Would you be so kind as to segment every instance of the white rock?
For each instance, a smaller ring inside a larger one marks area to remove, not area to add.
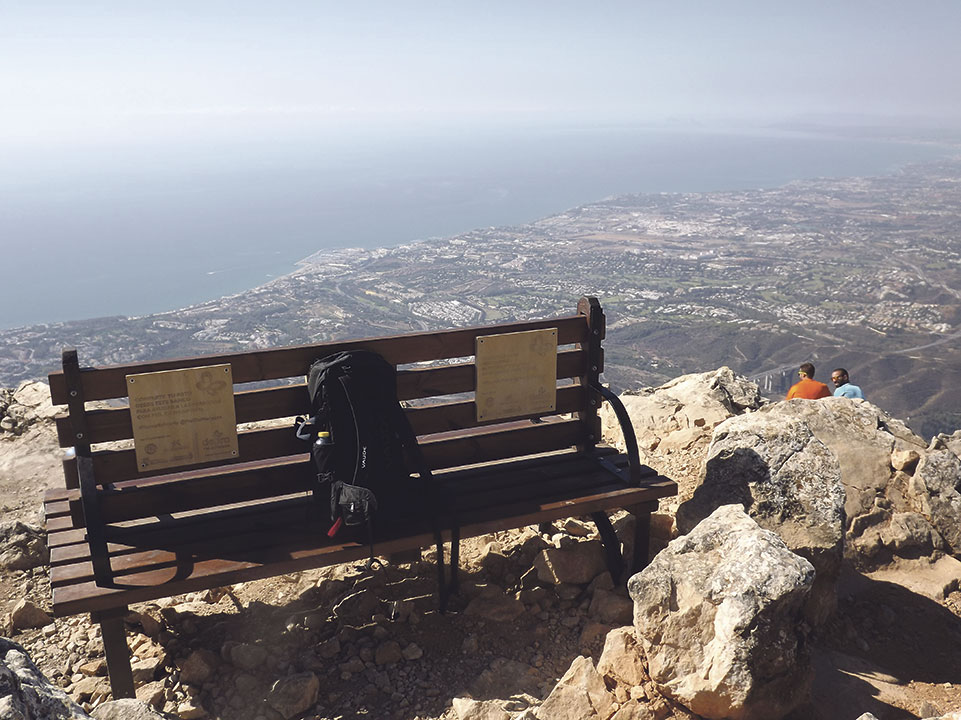
[[[766,720],[786,715],[808,697],[812,670],[805,649],[803,607],[814,581],[814,568],[808,561],[791,552],[775,533],[760,528],[739,505],[726,505],[718,509],[686,535],[675,539],[642,571],[629,580],[630,593],[635,602],[635,634],[648,660],[648,672],[661,691],[704,718],[738,720]]]
[[[607,635],[603,650],[597,664],[597,669],[600,674],[611,679],[620,685],[630,688],[640,685],[648,679],[644,666],[643,654],[634,637],[633,627],[621,627],[612,631]]]
[[[11,625],[14,630],[43,627],[54,622],[52,618],[43,610],[34,604],[23,598],[16,604],[11,612]]]
[[[468,698],[454,698],[452,704],[457,720],[510,720],[510,714],[496,701],[479,701]]]
[[[538,720],[607,720],[614,711],[614,698],[606,687],[604,681],[589,658],[578,656],[544,702],[535,712]]]
[[[838,460],[828,447],[817,438],[805,422],[784,417],[766,408],[760,412],[734,417],[724,422],[715,430],[708,453],[701,484],[690,499],[679,507],[676,518],[679,532],[687,532],[721,505],[740,503],[761,527],[778,533],[792,551],[808,559],[817,569],[817,578],[806,609],[808,620],[817,625],[823,624],[836,610],[836,585],[840,572],[844,546],[844,512],[845,496]]]
[[[304,712],[317,702],[320,684],[318,677],[313,673],[307,672],[285,677],[275,682],[268,695],[267,700],[269,705],[287,720]]]

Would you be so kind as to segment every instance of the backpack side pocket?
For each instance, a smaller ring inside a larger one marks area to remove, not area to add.
[[[371,490],[364,487],[336,481],[332,484],[331,495],[331,513],[334,518],[342,518],[344,525],[353,526],[366,524],[373,513],[377,508],[376,498]]]

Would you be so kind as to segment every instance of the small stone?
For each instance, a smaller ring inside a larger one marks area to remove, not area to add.
[[[577,537],[587,537],[591,535],[592,529],[589,524],[574,518],[567,518],[561,522],[561,526],[562,530],[570,535]]]
[[[510,563],[509,558],[502,552],[498,543],[490,543],[483,549],[480,561],[481,567],[492,576],[496,578],[502,578],[506,573]]]
[[[156,655],[137,659],[131,663],[131,669],[135,683],[148,683],[152,681],[157,677],[158,671],[164,663],[165,657],[164,655],[157,656]]]
[[[230,662],[237,667],[246,670],[253,670],[263,665],[267,657],[267,651],[261,646],[244,643],[238,643],[230,646],[227,651],[227,655]]]
[[[188,699],[177,705],[176,712],[180,720],[198,720],[207,717],[207,711],[198,703],[192,699]]]
[[[33,603],[24,599],[19,601],[11,612],[11,625],[14,630],[33,628],[39,628],[53,623],[53,619],[44,611]]]
[[[896,450],[891,453],[891,464],[894,469],[909,474],[913,474],[914,469],[916,468],[920,459],[920,454],[911,448],[906,450]]]
[[[211,676],[216,668],[219,664],[219,659],[216,654],[208,650],[201,649],[193,652],[184,660],[180,668],[180,678],[182,682],[193,685],[201,685]]]
[[[341,643],[337,637],[333,637],[319,644],[316,651],[318,656],[325,659],[331,659],[337,656],[341,651]]]
[[[250,695],[256,692],[258,687],[258,682],[257,678],[247,673],[238,673],[233,680],[233,686],[237,693],[231,698],[231,702],[238,697],[242,700],[243,697]]]
[[[485,701],[480,701],[468,698],[454,698],[452,704],[457,720],[510,720],[510,714],[496,701],[491,700]]]
[[[422,649],[414,643],[411,643],[405,647],[402,652],[403,656],[406,660],[416,660],[422,658],[424,653]]]
[[[145,702],[155,708],[161,708],[165,700],[165,693],[162,680],[144,684],[137,687],[135,692],[137,699]]]
[[[378,666],[395,664],[400,661],[404,657],[399,644],[395,641],[388,641],[378,646],[375,652],[375,662]]]
[[[104,696],[110,692],[109,682],[105,678],[99,677],[85,677],[72,687],[71,694],[80,701],[92,700],[96,696]]]
[[[381,602],[377,594],[368,589],[363,589],[342,599],[333,609],[334,616],[344,621],[362,623],[366,623],[380,610]]]
[[[88,677],[97,676],[104,676],[107,672],[106,662],[104,658],[101,658],[82,664],[78,669],[81,674]]]
[[[307,672],[285,677],[275,682],[267,696],[267,703],[286,720],[302,714],[317,702],[320,684],[318,678],[313,672]]]
[[[363,660],[359,657],[353,657],[340,665],[340,669],[344,672],[349,673],[356,673],[363,672],[366,668]]]

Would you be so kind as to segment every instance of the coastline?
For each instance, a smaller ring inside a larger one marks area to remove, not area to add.
[[[675,128],[672,132],[627,129],[593,138],[589,131],[552,135],[525,149],[520,139],[479,146],[465,155],[463,167],[455,157],[418,168],[414,151],[388,158],[394,169],[360,168],[347,173],[344,188],[327,188],[312,169],[302,167],[264,182],[280,183],[267,194],[294,193],[290,199],[258,207],[257,197],[237,197],[238,207],[222,206],[227,217],[250,205],[255,215],[236,238],[229,234],[215,240],[189,221],[198,198],[174,195],[166,212],[187,214],[168,229],[155,222],[142,240],[134,236],[122,245],[132,247],[134,255],[112,249],[100,261],[95,242],[89,245],[71,268],[55,263],[48,269],[49,290],[29,303],[17,302],[33,289],[33,282],[12,277],[1,291],[0,306],[22,314],[0,320],[0,327],[22,329],[47,322],[69,321],[69,315],[93,318],[106,315],[137,317],[176,310],[244,292],[295,271],[304,258],[353,246],[367,249],[388,248],[483,228],[526,225],[589,202],[628,193],[698,193],[775,187],[812,177],[851,177],[876,174],[868,172],[807,173],[805,169],[893,171],[917,160],[916,145],[907,153],[905,139],[866,140],[827,136],[823,133],[745,130],[722,133],[708,129]],[[9,265],[29,267],[28,241],[21,250],[7,249]],[[183,234],[165,253],[158,253],[160,238],[174,231]],[[924,158],[949,153],[948,145],[922,146]],[[122,222],[115,228],[105,219],[102,232],[128,232]],[[216,230],[221,220],[209,215],[198,215]],[[898,162],[879,161],[872,153],[884,151]],[[110,212],[123,214],[131,211],[124,203]],[[278,212],[274,223],[264,213],[272,207]],[[455,156],[456,145],[440,146]],[[287,220],[293,212],[304,217]],[[55,300],[56,293],[70,301]],[[138,243],[145,243],[141,258]]]

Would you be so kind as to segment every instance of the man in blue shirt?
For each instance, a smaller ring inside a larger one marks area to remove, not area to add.
[[[834,397],[842,397],[864,399],[864,396],[860,387],[850,383],[848,372],[843,368],[839,368],[832,371],[831,379],[836,388],[834,392]]]

